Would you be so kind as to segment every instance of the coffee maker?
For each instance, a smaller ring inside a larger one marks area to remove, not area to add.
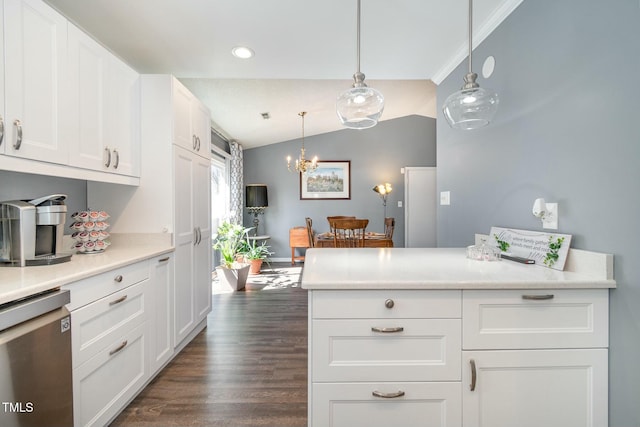
[[[55,194],[31,200],[17,200],[0,202],[0,266],[20,266],[49,265],[69,261],[72,255],[71,253],[63,253],[63,239],[67,208],[64,201],[67,195]]]

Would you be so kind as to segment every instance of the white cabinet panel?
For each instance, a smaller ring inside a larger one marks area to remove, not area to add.
[[[586,427],[606,427],[608,422],[608,398],[607,387],[608,351],[604,349],[578,349],[574,350],[542,350],[464,351],[463,390],[464,425],[470,427]],[[476,370],[475,388],[471,391],[472,377],[472,359]]]
[[[108,347],[78,368],[74,369],[73,378],[74,402],[74,425],[79,426],[102,426],[107,425],[108,421],[120,412],[126,403],[136,395],[147,379],[145,367],[145,347],[144,324],[121,335]]]
[[[48,162],[66,164],[68,160],[68,149],[63,139],[61,125],[65,121],[61,118],[65,113],[62,102],[66,87],[67,31],[67,20],[43,2],[39,0],[4,0],[5,25],[4,29],[5,91],[5,154]]]
[[[150,260],[150,277],[148,289],[148,311],[147,318],[149,353],[149,370],[152,375],[165,365],[173,355],[173,311],[172,307],[174,267],[174,258],[172,254],[167,254]]]
[[[460,380],[460,345],[461,323],[460,319],[368,319],[364,320],[312,320],[312,345],[313,381],[425,381]]]
[[[3,58],[0,61],[0,156],[5,152],[5,127],[6,123],[5,108],[5,95],[4,88],[5,82],[4,47],[4,31],[0,31],[0,58]],[[0,22],[4,22],[4,8],[2,3],[0,0]]]
[[[393,318],[461,318],[461,290],[430,290],[426,291],[404,290],[369,290],[365,292],[354,290],[320,291],[315,294],[310,308],[313,318],[374,318],[378,319]]]
[[[315,427],[396,427],[458,427],[462,424],[460,408],[460,383],[434,383],[411,382],[409,383],[387,383],[313,384],[313,399],[310,403],[313,410],[309,425]],[[392,395],[403,393],[403,396],[383,398],[374,396],[374,392]]]
[[[608,347],[608,289],[552,290],[501,290],[463,291],[463,349],[470,349],[579,348],[600,347]]]

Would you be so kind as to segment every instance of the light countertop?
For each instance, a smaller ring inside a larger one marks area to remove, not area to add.
[[[613,255],[574,250],[573,261],[568,260],[564,272],[537,265],[527,265],[507,260],[491,261],[477,261],[466,258],[466,248],[361,248],[353,249],[331,248],[315,248],[307,250],[302,277],[302,287],[309,290],[320,289],[520,289],[543,288],[615,288],[616,283],[612,278]]]
[[[0,305],[8,302],[59,287],[107,271],[173,251],[174,249],[171,243],[171,236],[167,234],[146,234],[122,235],[112,234],[110,239],[112,244],[105,252],[97,254],[77,254],[72,256],[71,261],[48,266],[12,267],[0,267]]]

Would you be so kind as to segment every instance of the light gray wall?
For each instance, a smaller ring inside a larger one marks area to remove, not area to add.
[[[452,131],[440,111],[437,124],[438,150],[438,191],[451,191],[451,205],[438,208],[438,246],[464,246],[472,243],[474,232],[488,233],[492,225],[542,231],[540,221],[531,215],[534,198],[544,197],[547,202],[559,202],[559,232],[573,234],[572,247],[614,254],[616,289],[610,292],[610,427],[640,427],[640,370],[637,363],[640,352],[640,211],[640,134],[637,78],[640,74],[640,3],[636,0],[569,0],[563,1],[539,0],[525,2],[489,37],[474,52],[474,70],[479,73],[486,55],[496,56],[496,70],[489,79],[479,78],[479,85],[492,88],[499,93],[501,105],[494,123],[486,128],[470,132]],[[439,108],[449,94],[460,88],[465,69],[464,62],[438,88]]]
[[[52,194],[66,194],[67,198],[65,202],[67,206],[67,222],[64,230],[65,234],[72,234],[72,230],[69,227],[73,221],[71,220],[70,215],[75,212],[87,209],[87,188],[86,181],[46,176],[0,170],[0,201],[15,200],[24,200],[31,199]]]
[[[351,200],[299,200],[299,175],[287,171],[285,158],[289,155],[295,159],[299,154],[302,141],[298,139],[244,151],[244,184],[263,183],[268,185],[269,206],[265,214],[260,216],[260,234],[268,233],[272,238],[270,242],[276,258],[289,258],[291,254],[288,239],[290,227],[305,225],[305,217],[312,217],[315,231],[328,231],[327,215],[353,215],[371,220],[367,231],[383,231],[383,221],[384,213],[381,198],[372,190],[375,184],[390,182],[394,188],[387,201],[387,216],[396,218],[394,237],[394,246],[404,246],[404,209],[397,206],[397,201],[404,201],[404,177],[399,170],[406,166],[436,166],[435,119],[415,115],[381,122],[373,128],[362,130],[347,129],[304,138],[307,157],[318,156],[320,160],[351,160]],[[254,217],[244,214],[244,225],[251,226]],[[312,114],[308,114],[307,120],[312,120]]]

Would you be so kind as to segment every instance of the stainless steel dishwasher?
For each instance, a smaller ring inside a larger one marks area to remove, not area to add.
[[[9,427],[73,426],[73,409],[70,316],[64,305],[70,301],[69,291],[54,290],[24,299],[0,305],[0,426]]]

